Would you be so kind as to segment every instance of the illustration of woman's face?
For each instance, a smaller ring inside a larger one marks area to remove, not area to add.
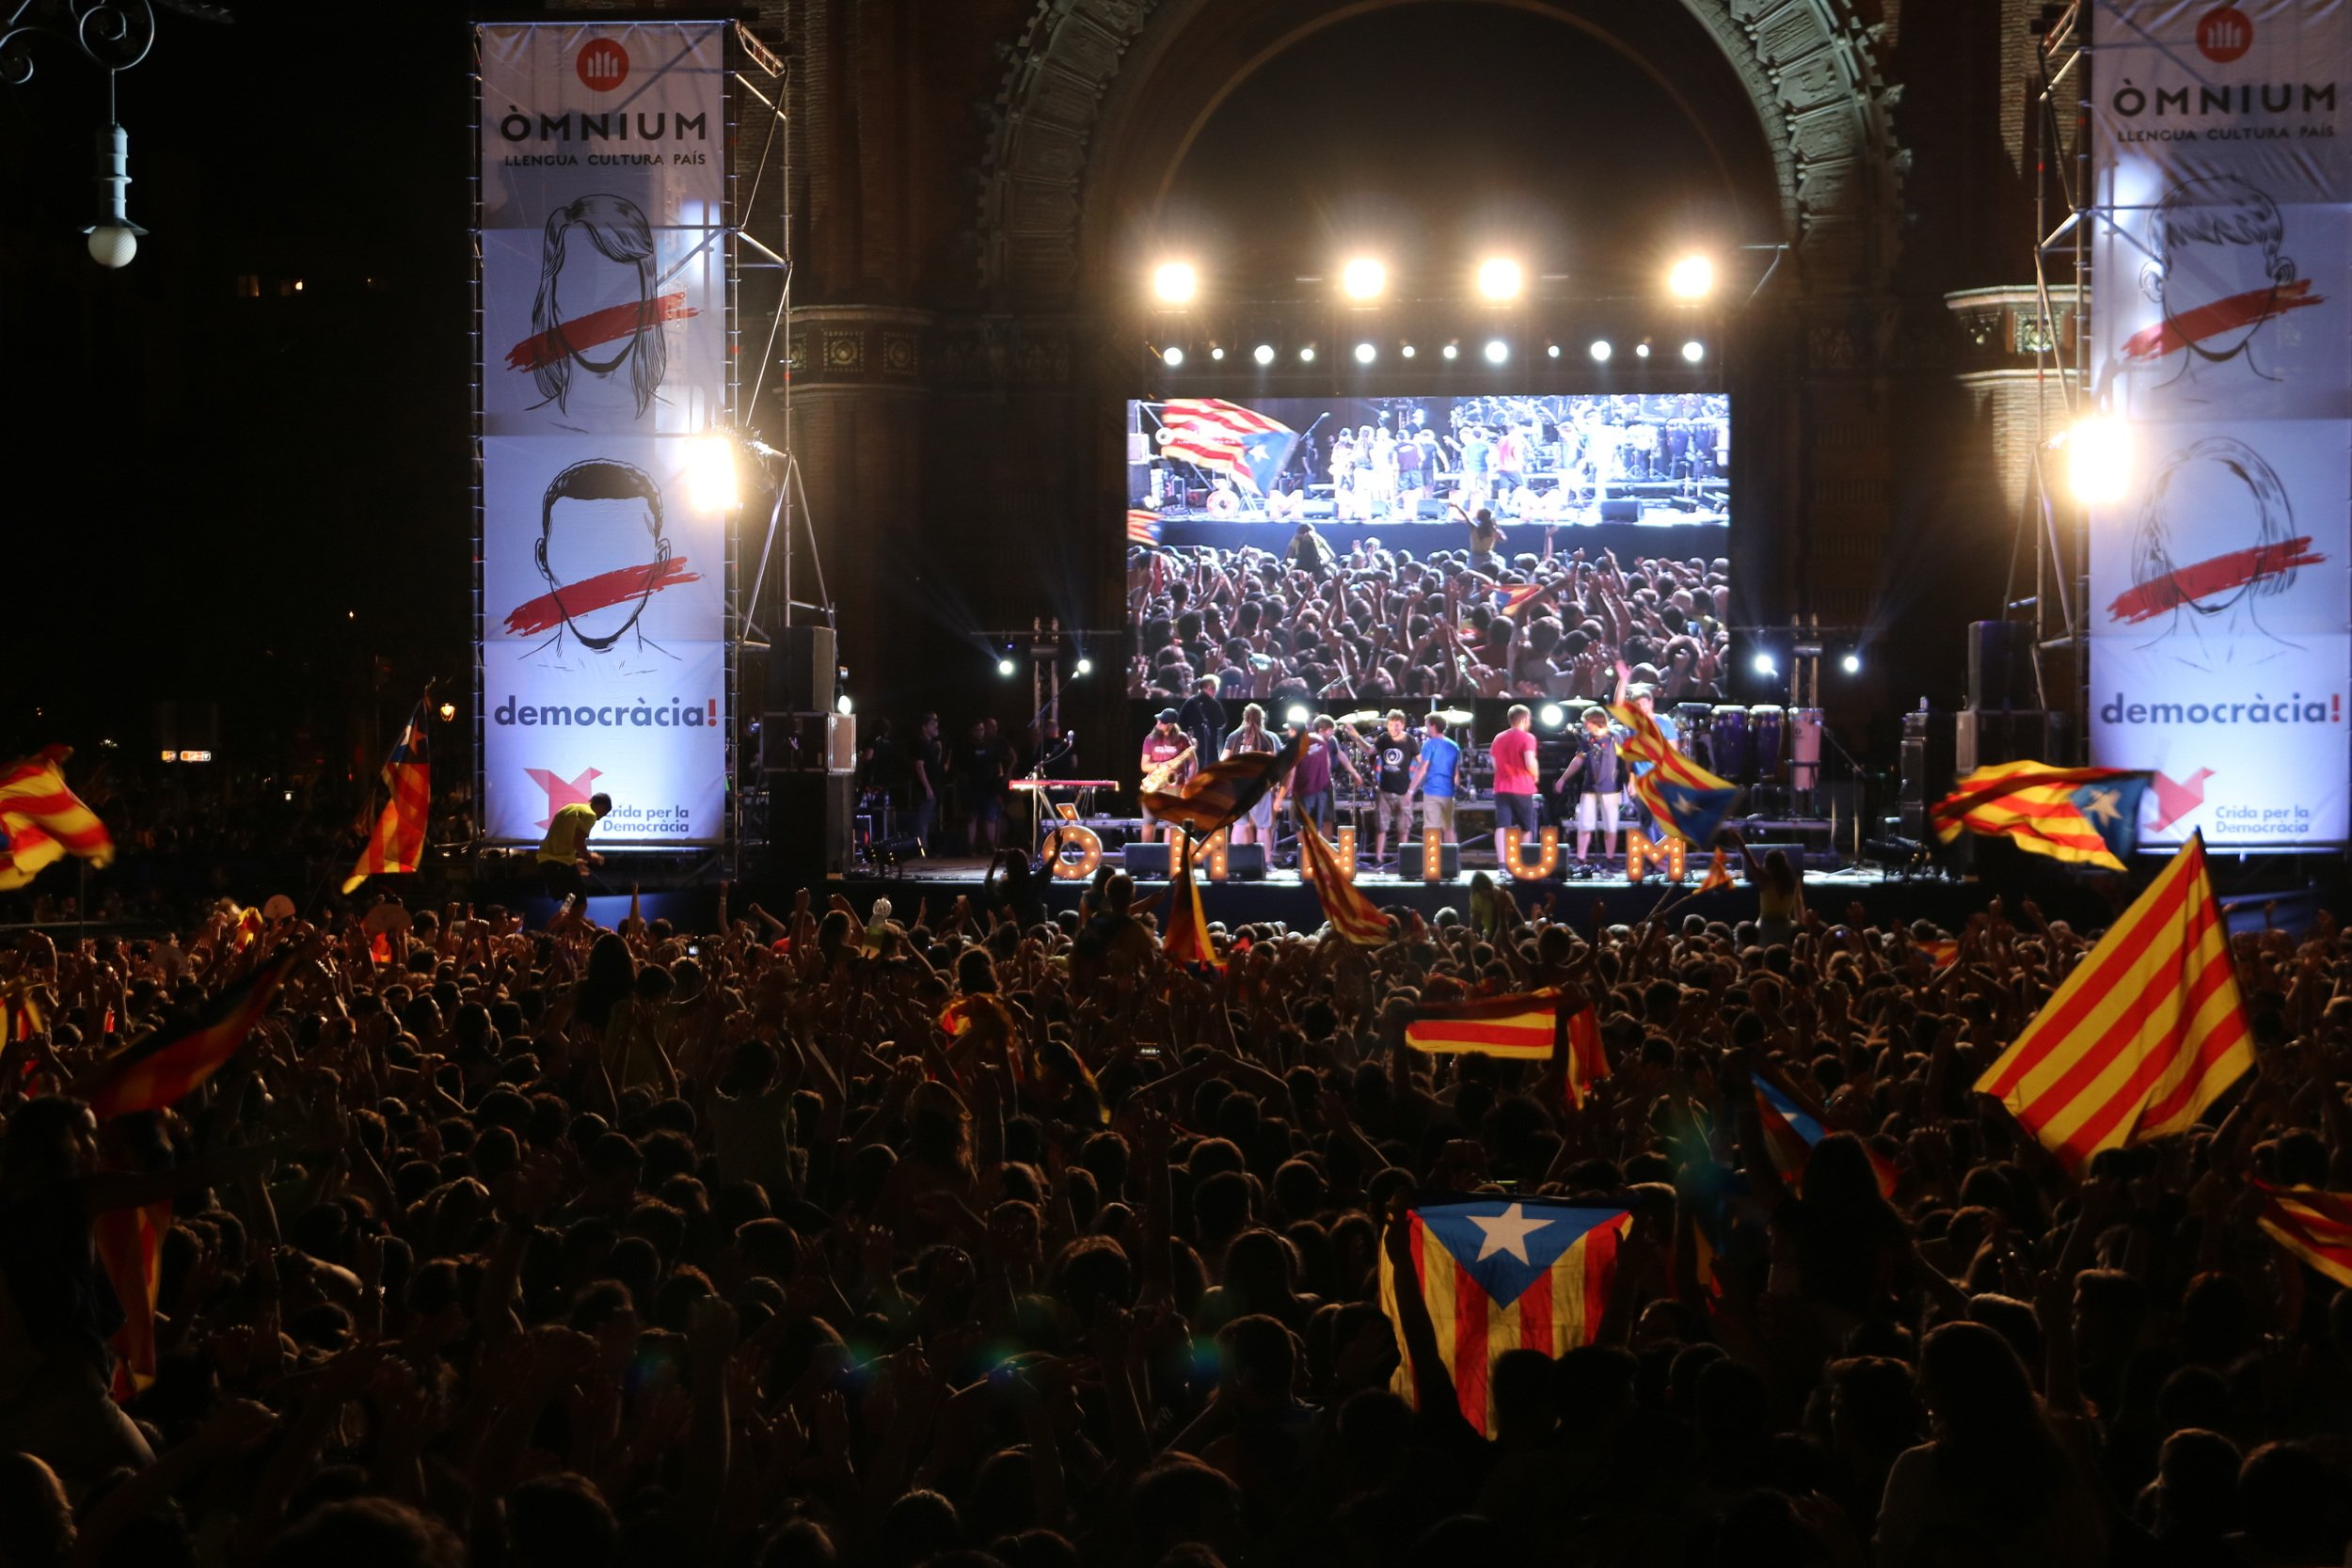
[[[2275,289],[2280,281],[2274,275],[2275,262],[2261,245],[2242,242],[2176,239],[2169,245],[2165,269],[2159,288],[2159,302],[2168,321],[2179,325],[2185,316],[2215,302]],[[2260,316],[2243,325],[2194,337],[2192,346],[2202,356],[2217,359],[2230,358],[2241,353],[2264,323]]]
[[[585,228],[574,226],[567,237],[563,266],[549,283],[551,314],[558,323],[574,321],[612,308],[640,305],[647,298],[647,280],[643,264],[634,261],[616,261],[607,256],[592,242]],[[571,358],[582,368],[599,374],[610,374],[626,361],[636,343],[637,333],[629,332],[593,351],[572,350]]]
[[[660,561],[659,527],[650,506],[640,496],[607,499],[587,499],[565,497],[555,501],[540,557],[543,570],[561,602],[567,587],[582,590],[572,595],[577,602],[605,595],[585,590],[590,581],[615,574],[643,572],[644,587],[600,608],[583,609],[564,605],[564,620],[576,635],[592,646],[608,645],[635,622],[651,594]]]
[[[2174,475],[2167,490],[2164,512],[2169,548],[2178,580],[2182,568],[2258,545],[2263,533],[2261,504],[2243,478],[2222,462],[2207,460],[2188,464]],[[2206,616],[2225,612],[2252,592],[2251,580],[2223,592],[2183,601],[2182,607]]]

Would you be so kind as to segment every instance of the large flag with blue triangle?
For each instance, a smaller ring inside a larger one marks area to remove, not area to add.
[[[1497,1358],[1514,1349],[1534,1349],[1554,1357],[1595,1341],[1605,1311],[1620,1243],[1630,1223],[1629,1210],[1493,1196],[1419,1204],[1406,1212],[1413,1278],[1405,1282],[1383,1248],[1379,1283],[1382,1307],[1396,1329],[1403,1360],[1391,1387],[1408,1402],[1415,1400],[1414,1368],[1399,1306],[1399,1291],[1418,1288],[1464,1418],[1483,1434],[1492,1436],[1491,1371]]]

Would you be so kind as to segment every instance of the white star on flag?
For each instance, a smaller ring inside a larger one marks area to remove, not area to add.
[[[2086,816],[2098,821],[2120,821],[2120,792],[2114,788],[2090,791],[2084,808]]]
[[[1522,1204],[1513,1201],[1502,1214],[1495,1217],[1469,1216],[1484,1234],[1485,1240],[1475,1261],[1482,1261],[1499,1253],[1507,1253],[1524,1264],[1532,1261],[1525,1247],[1528,1236],[1559,1222],[1547,1219],[1532,1220],[1524,1217]]]

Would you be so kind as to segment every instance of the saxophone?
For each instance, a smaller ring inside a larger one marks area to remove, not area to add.
[[[1188,746],[1181,752],[1156,767],[1145,775],[1140,787],[1143,793],[1159,793],[1164,791],[1176,771],[1194,756],[1198,746]]]

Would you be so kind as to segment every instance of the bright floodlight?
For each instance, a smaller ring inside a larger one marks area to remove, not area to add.
[[[738,483],[733,444],[725,435],[711,433],[694,438],[687,444],[686,475],[689,503],[694,511],[707,515],[732,511],[738,503]]]
[[[1715,278],[1714,267],[1710,260],[1702,255],[1693,254],[1683,257],[1673,263],[1668,274],[1667,284],[1670,293],[1678,298],[1692,300],[1703,298],[1711,293]]]
[[[1506,343],[1501,340],[1491,340],[1485,345],[1484,354],[1488,362],[1494,364],[1502,364],[1507,359],[1509,351]]]
[[[1225,349],[1221,346],[1214,346],[1211,350],[1211,359],[1220,362],[1225,356]]]
[[[1253,357],[1256,363],[1262,366],[1269,365],[1275,360],[1276,351],[1271,344],[1260,343],[1253,352]]]
[[[1171,369],[1181,367],[1186,357],[1181,346],[1169,345],[1163,352],[1161,356],[1165,364]]]
[[[1448,342],[1442,349],[1443,357],[1450,360],[1458,356],[1458,345],[1453,342]]]
[[[1515,298],[1520,293],[1524,281],[1523,271],[1518,262],[1507,257],[1491,257],[1481,262],[1476,272],[1476,284],[1481,294],[1489,300],[1502,301]]]
[[[1016,673],[1016,664],[1010,657],[1004,657],[997,659],[996,670],[1000,676],[1010,677]]]
[[[1768,652],[1759,651],[1753,657],[1752,667],[1757,674],[1770,677],[1777,673],[1776,663],[1772,656]]]
[[[1384,264],[1378,260],[1367,257],[1349,259],[1341,271],[1341,285],[1343,293],[1352,299],[1367,300],[1376,297],[1385,287],[1386,272]]]
[[[844,716],[853,715],[854,707],[852,697],[845,691],[836,698],[835,707],[838,713]]]
[[[1636,345],[1635,352],[1637,357],[1645,359],[1651,356],[1651,345],[1645,341]]]
[[[1858,653],[1849,652],[1841,658],[1840,665],[1844,673],[1850,675],[1859,673],[1862,668],[1862,660]]]
[[[1358,343],[1354,350],[1354,357],[1358,363],[1367,365],[1374,363],[1377,354],[1376,346],[1371,341]]]
[[[2122,500],[2129,486],[2132,464],[2128,429],[2120,421],[2094,416],[2079,420],[2065,437],[2069,487],[2076,499],[2086,505],[2107,504]]]
[[[1309,709],[1303,705],[1294,705],[1286,710],[1285,719],[1288,723],[1302,725],[1307,724],[1311,717]]]
[[[1171,261],[1161,263],[1154,270],[1152,280],[1154,295],[1162,304],[1182,305],[1194,300],[1198,287],[1197,270],[1188,262]]]
[[[1316,348],[1311,344],[1301,346],[1298,356],[1299,360],[1304,363],[1311,363],[1316,358]]]
[[[1548,356],[1555,359],[1561,356],[1562,351],[1560,345],[1555,342],[1548,345],[1547,350]]]
[[[1549,703],[1543,705],[1538,713],[1539,721],[1547,730],[1558,730],[1565,721],[1565,709],[1557,703]]]
[[[1696,364],[1702,361],[1705,356],[1705,347],[1700,341],[1694,340],[1683,343],[1681,351],[1682,356],[1687,363]]]
[[[1613,351],[1612,343],[1606,339],[1595,341],[1590,346],[1589,352],[1592,359],[1597,362],[1607,362],[1612,357]]]
[[[1094,667],[1090,658],[1082,656],[1075,662],[1073,669],[1074,675],[1081,677],[1090,674]]]
[[[1409,359],[1415,357],[1417,352],[1415,346],[1410,343],[1405,343],[1400,350],[1401,356]]]

